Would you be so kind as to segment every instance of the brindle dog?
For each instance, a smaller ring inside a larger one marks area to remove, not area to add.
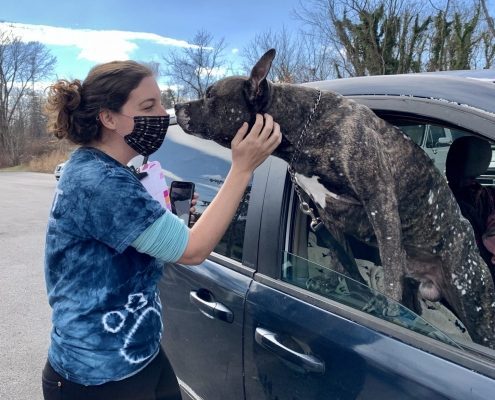
[[[419,292],[423,298],[434,301],[444,298],[465,325],[475,342],[495,349],[495,289],[489,270],[479,255],[472,228],[463,217],[445,179],[422,150],[401,131],[378,117],[369,108],[330,91],[323,91],[318,105],[319,92],[315,89],[291,84],[274,84],[266,79],[276,50],[272,49],[265,53],[253,68],[250,77],[228,77],[217,82],[208,88],[204,99],[176,105],[177,121],[185,132],[229,147],[233,136],[243,121],[253,121],[256,113],[270,113],[280,125],[284,138],[274,154],[290,163],[295,152],[299,152],[294,165],[298,183],[314,201],[325,225],[334,226],[362,241],[377,246],[385,273],[385,294],[399,302],[403,299],[405,277],[412,277],[419,282]],[[312,120],[301,144],[297,146],[302,131],[311,114]]]

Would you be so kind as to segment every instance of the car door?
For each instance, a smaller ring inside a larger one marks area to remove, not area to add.
[[[209,260],[199,266],[167,265],[160,286],[160,290],[163,307],[164,327],[163,344],[180,384],[184,399],[207,399],[226,398],[243,399],[242,354],[242,333],[244,298],[251,281],[249,270],[240,272],[233,271],[227,261],[219,258],[218,262]]]
[[[278,171],[273,162],[267,187],[262,217],[258,268],[246,299],[244,333],[244,359],[246,399],[401,399],[488,399],[495,391],[495,353],[491,350],[452,339],[455,329],[447,334],[401,305],[399,318],[390,320],[365,309],[371,298],[381,296],[379,292],[333,270],[328,238],[318,238],[309,228],[308,216],[300,212],[286,176],[286,164],[280,161]],[[462,338],[462,330],[457,335]]]
[[[227,232],[208,260],[197,266],[186,266],[178,264],[166,264],[159,288],[163,311],[164,331],[162,342],[179,381],[184,399],[243,399],[242,349],[243,317],[245,296],[251,283],[254,271],[252,267],[256,261],[256,248],[260,209],[256,204],[261,204],[266,176],[267,167],[262,165],[255,175]],[[207,141],[197,139],[184,134],[177,125],[170,127],[165,143],[153,158],[159,160],[170,184],[170,180],[186,180],[193,181],[199,194],[196,217],[200,216],[220,187],[230,167],[230,151]]]

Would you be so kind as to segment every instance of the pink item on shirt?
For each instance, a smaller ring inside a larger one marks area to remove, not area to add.
[[[153,161],[142,165],[139,169],[139,172],[147,172],[147,176],[140,181],[146,189],[155,200],[159,201],[162,206],[167,209],[171,211],[171,205],[169,189],[166,180],[165,175],[160,163],[157,161]]]

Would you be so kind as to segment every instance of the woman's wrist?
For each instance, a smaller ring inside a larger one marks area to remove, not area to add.
[[[253,171],[243,169],[239,167],[234,164],[232,164],[226,180],[229,178],[234,180],[237,183],[243,184],[247,185],[252,177]]]

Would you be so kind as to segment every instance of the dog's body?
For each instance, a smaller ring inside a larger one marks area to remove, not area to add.
[[[495,289],[489,270],[479,255],[470,223],[463,218],[445,179],[422,150],[399,130],[379,118],[368,108],[333,92],[323,92],[300,148],[295,148],[304,125],[314,109],[318,94],[315,89],[294,85],[269,83],[266,78],[274,53],[269,50],[253,69],[250,78],[234,77],[223,79],[210,87],[205,99],[176,106],[177,122],[186,132],[215,141],[227,147],[243,121],[252,121],[256,112],[269,112],[280,125],[284,139],[274,154],[290,162],[294,151],[299,152],[294,165],[298,183],[317,205],[321,219],[328,226],[335,226],[362,241],[378,247],[385,274],[385,294],[397,301],[402,301],[404,277],[409,276],[420,282],[420,293],[424,298],[435,301],[444,297],[466,326],[475,342],[495,348]]]

